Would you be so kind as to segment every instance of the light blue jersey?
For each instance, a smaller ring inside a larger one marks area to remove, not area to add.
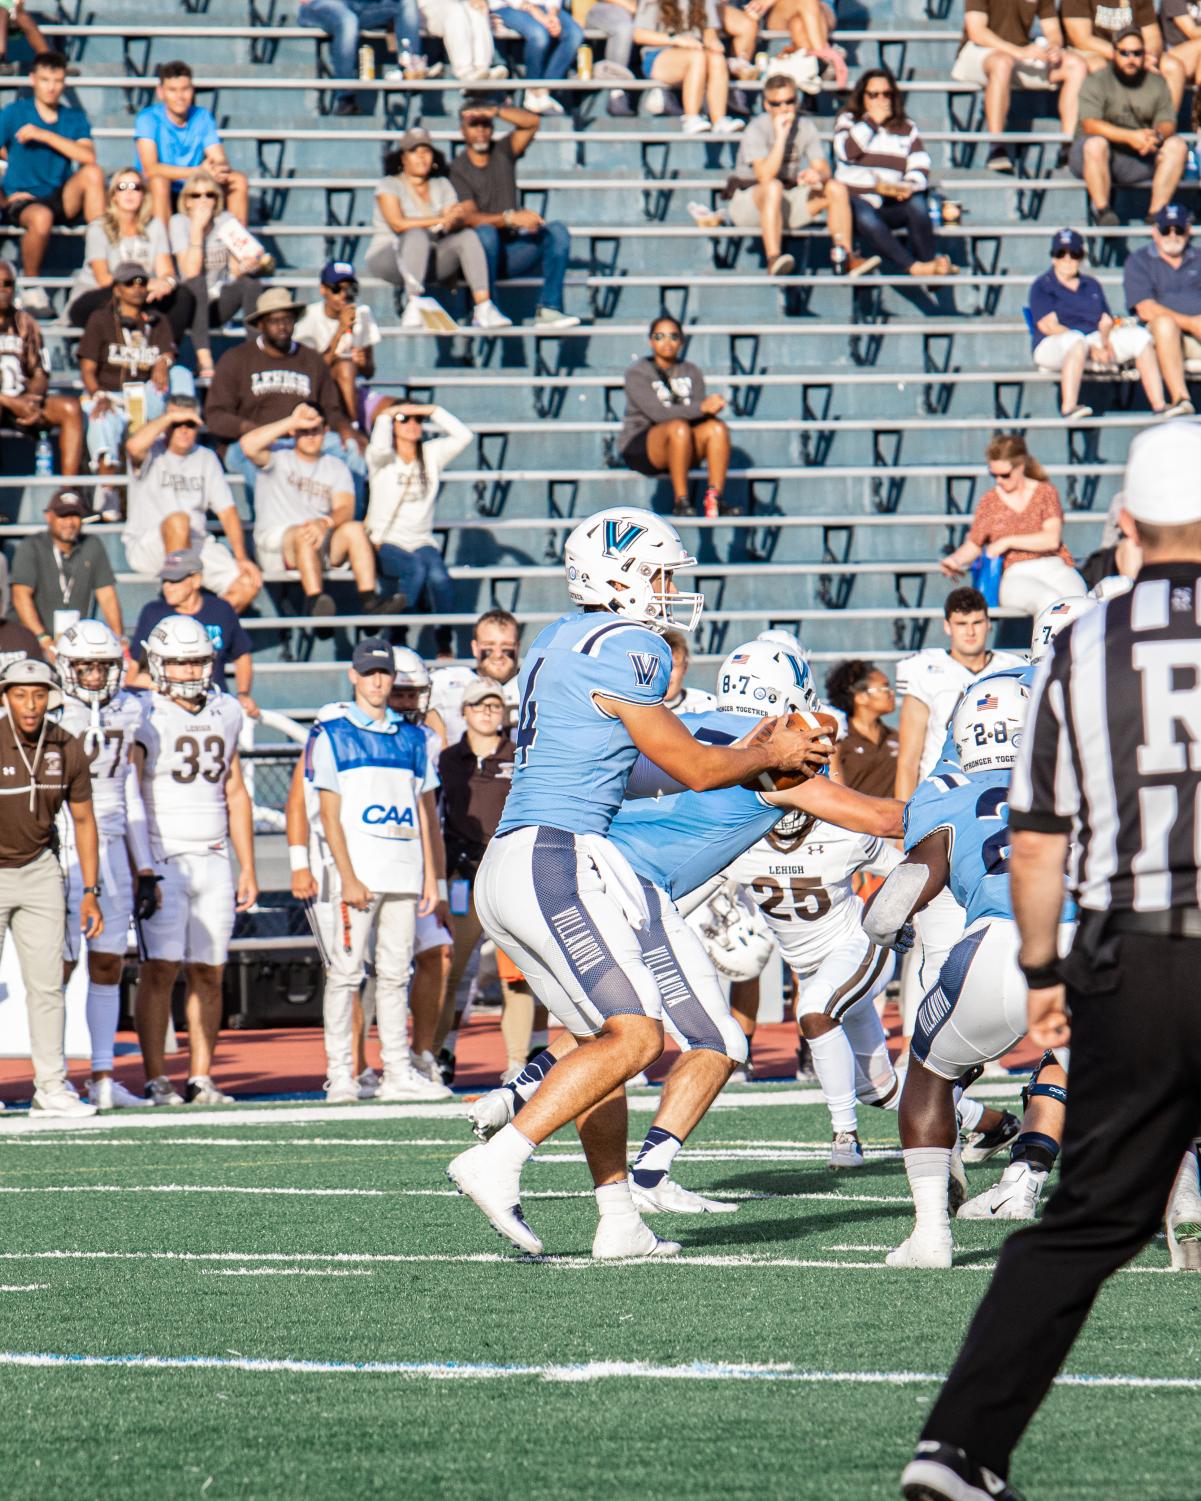
[[[951,833],[949,888],[958,904],[965,909],[968,925],[983,917],[1009,918],[1013,916],[1009,884],[1010,834],[1008,824],[1009,769],[968,774],[957,770],[929,776],[919,786],[904,810],[904,848],[907,853],[933,832],[945,828]]]
[[[949,720],[946,736],[936,764],[928,775],[933,777],[950,772],[961,772],[961,766],[954,740],[952,726]],[[987,681],[1003,678],[1014,678],[1028,688],[1032,686],[1038,665],[1031,663],[1020,667],[1009,668],[986,674],[972,683],[970,691],[977,691]]]
[[[634,871],[676,901],[718,874],[772,829],[789,810],[768,804],[761,793],[736,786],[702,793],[686,791],[657,798],[640,798],[625,802],[609,831],[609,838],[626,857]],[[759,721],[751,717],[727,711],[714,710],[679,716],[695,739],[705,744],[729,745],[739,739]]]
[[[540,633],[523,661],[513,782],[497,832],[499,836],[520,827],[545,826],[577,834],[606,834],[621,805],[627,780],[639,752],[621,721],[596,707],[595,694],[635,704],[655,705],[664,701],[671,667],[671,653],[664,639],[646,626],[601,612],[565,615]]]

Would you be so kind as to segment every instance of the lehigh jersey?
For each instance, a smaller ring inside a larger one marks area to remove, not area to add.
[[[146,750],[142,782],[152,848],[157,859],[223,847],[229,833],[226,787],[243,722],[243,713],[234,697],[214,690],[195,714],[158,691],[150,695],[136,741]]]
[[[728,875],[740,884],[762,912],[791,969],[803,975],[812,973],[827,957],[849,942],[860,942],[862,906],[852,887],[852,877],[862,869],[885,875],[901,861],[896,849],[883,839],[851,832],[829,823],[812,820],[793,835],[768,834],[729,867]]]
[[[1008,824],[1008,801],[1010,774],[1008,769],[967,774],[957,770],[923,780],[904,810],[904,846],[907,853],[936,831],[945,830],[949,835],[949,890],[966,913],[968,925],[983,917],[1012,918],[1009,879],[1010,834]]]
[[[82,740],[90,763],[93,807],[99,835],[103,839],[123,839],[127,821],[126,784],[131,750],[137,738],[144,711],[143,699],[121,690],[110,702],[100,708],[95,722],[91,706],[73,697],[65,696],[58,718],[63,728]],[[64,820],[68,839],[73,838],[73,820]]]
[[[678,716],[703,713],[715,710],[717,706],[717,699],[714,695],[705,691],[685,686],[675,701],[665,701],[667,707]]]
[[[471,667],[455,665],[435,668],[430,672],[431,682],[429,707],[438,713],[445,726],[448,746],[458,743],[467,727],[461,710],[464,691],[479,676]],[[502,684],[489,679],[506,704],[505,726],[511,730],[515,722],[520,692],[517,674]]]
[[[952,713],[965,689],[987,675],[992,675],[1002,669],[1027,667],[1026,661],[1016,654],[998,651],[990,653],[980,674],[973,674],[944,649],[928,648],[904,659],[897,666],[896,692],[898,698],[912,696],[927,706],[928,714],[925,738],[919,764],[919,777],[926,777],[937,763]]]

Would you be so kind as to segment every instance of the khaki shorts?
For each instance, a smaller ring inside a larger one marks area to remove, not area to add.
[[[785,229],[804,228],[825,214],[824,206],[813,211],[810,207],[810,200],[816,197],[820,200],[822,195],[806,185],[798,185],[784,191],[782,212]],[[729,202],[730,221],[738,227],[757,228],[760,223],[760,211],[754,200],[754,188],[748,187],[736,190]]]
[[[256,529],[254,533],[256,559],[262,572],[276,574],[288,571],[290,565],[284,559],[284,546],[287,533],[304,522],[298,522],[286,526],[262,530]],[[320,551],[322,558],[328,560],[328,555],[330,534],[328,530]]]
[[[987,82],[984,64],[989,55],[997,49],[981,46],[967,40],[962,46],[951,71],[951,78],[957,82],[975,84],[983,88]],[[1033,64],[1019,60],[1014,67],[1014,83],[1020,88],[1030,90],[1046,90],[1058,87],[1050,82],[1048,77],[1049,69],[1046,64]]]
[[[189,543],[201,556],[203,585],[215,594],[223,595],[239,577],[239,565],[228,548],[209,535],[198,544],[194,538]],[[125,542],[126,557],[133,572],[157,577],[166,556],[160,531],[154,530]]]

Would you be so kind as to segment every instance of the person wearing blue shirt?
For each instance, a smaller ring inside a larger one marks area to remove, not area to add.
[[[104,176],[97,162],[88,119],[82,111],[59,104],[67,81],[67,60],[61,53],[49,52],[35,56],[30,72],[31,96],[17,99],[0,111],[0,147],[7,150],[8,167],[3,180],[3,222],[24,230],[21,246],[23,276],[22,307],[36,316],[51,312],[45,290],[29,282],[40,274],[53,226],[72,223],[82,216],[88,224],[105,213],[106,195]]]
[[[1062,229],[1052,238],[1051,267],[1033,282],[1028,300],[1036,367],[1060,374],[1061,414],[1069,421],[1092,415],[1092,409],[1079,404],[1079,390],[1087,361],[1116,369],[1132,362],[1138,370],[1153,414],[1166,415],[1162,382],[1151,334],[1133,322],[1118,323],[1112,316],[1101,285],[1095,278],[1080,274],[1085,252],[1084,238],[1074,229]]]
[[[153,213],[166,225],[172,214],[174,193],[199,169],[206,168],[225,192],[226,207],[244,227],[247,223],[249,209],[247,177],[230,167],[215,121],[210,111],[196,105],[192,70],[186,62],[176,60],[159,66],[156,103],[138,112],[133,133],[141,167],[149,183]]]
[[[1151,243],[1128,255],[1123,271],[1123,287],[1126,304],[1147,326],[1152,335],[1163,380],[1171,404],[1168,416],[1191,416],[1194,412],[1185,376],[1185,360],[1201,357],[1201,252],[1190,245],[1191,215],[1183,205],[1169,203],[1154,215]]]
[[[256,719],[260,711],[252,696],[253,674],[252,643],[232,605],[203,587],[203,559],[191,548],[168,552],[160,569],[161,597],[147,602],[142,608],[130,638],[131,654],[138,665],[130,679],[129,687],[151,688],[146,661],[146,646],[151,633],[162,619],[178,614],[196,618],[205,629],[214,648],[213,682],[223,691],[227,691],[226,667],[233,669],[238,703],[245,713]]]

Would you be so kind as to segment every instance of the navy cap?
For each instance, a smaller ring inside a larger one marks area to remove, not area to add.
[[[1070,228],[1064,228],[1055,233],[1052,243],[1052,256],[1066,251],[1074,256],[1081,257],[1085,254],[1085,241],[1079,232]]]
[[[1162,233],[1171,229],[1175,229],[1187,232],[1191,226],[1192,220],[1188,210],[1181,204],[1169,204],[1159,210],[1155,216],[1155,227]]]
[[[361,676],[376,672],[385,672],[392,678],[396,673],[395,660],[390,642],[378,637],[368,637],[360,640],[354,650],[352,661],[352,669]]]
[[[352,263],[336,260],[327,262],[322,271],[320,279],[322,286],[336,286],[345,281],[358,281],[357,274]]]

